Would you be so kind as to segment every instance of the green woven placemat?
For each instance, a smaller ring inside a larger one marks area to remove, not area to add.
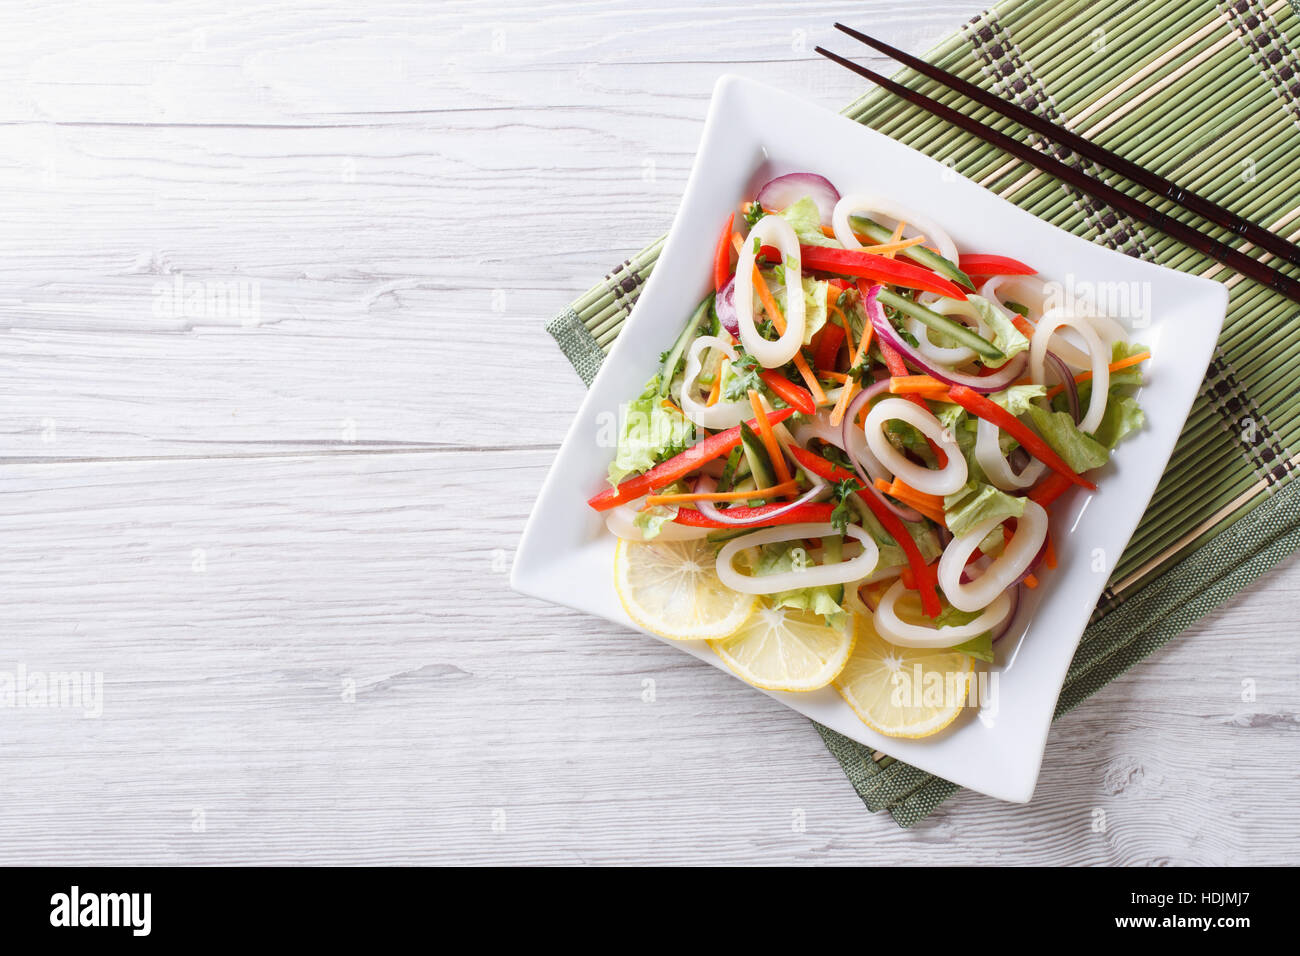
[[[846,115],[934,157],[1044,220],[1129,255],[1226,282],[1231,291],[1228,315],[1211,365],[1166,472],[1127,550],[1116,565],[1068,673],[1055,715],[1065,713],[1300,546],[1300,460],[1299,345],[1294,335],[1300,308],[1100,202],[875,89],[844,110]],[[1290,41],[1300,39],[1300,19],[1288,1],[1175,2],[1007,0],[963,26],[929,53],[926,59],[1075,130],[1111,150],[1294,239],[1300,238],[1300,61]],[[658,256],[662,239],[618,267],[547,325],[587,385],[615,339]],[[870,811],[887,810],[902,827],[914,825],[960,788],[817,725],[821,735]],[[906,69],[898,79],[1014,135],[1024,131]],[[1122,181],[1115,184],[1204,231],[1209,225]],[[1094,175],[1116,179],[1053,143],[1041,142],[1053,155]]]

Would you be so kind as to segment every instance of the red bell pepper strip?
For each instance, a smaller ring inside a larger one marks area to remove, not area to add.
[[[816,271],[863,278],[918,290],[934,292],[950,298],[965,299],[967,293],[955,284],[933,272],[913,263],[857,250],[839,249],[831,247],[801,245],[801,266],[804,271]]]
[[[915,576],[910,567],[901,570],[900,576],[905,588],[914,591],[918,590],[917,589]],[[985,555],[980,548],[976,547],[966,561],[966,567],[969,567]],[[930,566],[937,571],[937,558],[935,564]]]
[[[972,414],[993,424],[1005,431],[1018,441],[1028,453],[1071,482],[1094,491],[1097,485],[1073,471],[1042,438],[1008,412],[989,399],[967,387],[958,385],[950,388],[948,394],[951,401],[962,406]]]
[[[695,509],[681,508],[673,520],[677,523],[694,527],[745,530],[788,524],[805,523],[827,523],[831,521],[834,508],[832,504],[815,502],[801,505],[769,519],[759,520],[743,526],[714,521]],[[728,508],[725,514],[740,519],[762,519],[764,515],[786,507],[786,503],[779,502],[754,508],[740,506]]]
[[[1028,497],[1044,508],[1048,507],[1067,490],[1074,484],[1059,473],[1052,472],[1030,490]]]
[[[731,253],[731,236],[734,224],[735,214],[731,214],[716,244],[714,260],[714,276],[715,292],[721,292],[729,280],[731,273],[730,257]]]
[[[811,415],[816,414],[816,403],[811,393],[806,389],[791,382],[777,371],[768,369],[760,372],[759,376],[769,389],[792,407],[804,414]]]
[[[974,275],[984,276],[1005,275],[1033,275],[1037,274],[1035,269],[1017,260],[1003,256],[987,254],[971,254],[960,256],[958,268],[969,276]]]
[[[864,489],[856,474],[794,444],[789,447],[790,453],[805,470],[826,480],[837,482],[851,479],[856,486],[856,492],[886,530],[898,543],[906,555],[912,574],[919,585],[919,592],[924,613],[932,619],[939,615],[941,607],[936,588],[936,576],[933,568],[926,564],[915,541],[902,522],[879,498]]]
[[[641,497],[651,491],[669,484],[709,461],[731,452],[741,441],[740,425],[712,435],[683,452],[657,465],[643,474],[626,479],[615,488],[607,488],[588,499],[588,504],[597,511],[604,511]],[[771,412],[766,417],[769,423],[774,424],[785,420],[795,413],[796,409],[790,408]],[[747,423],[750,428],[758,428],[757,422],[753,419]]]
[[[877,338],[877,344],[882,354],[891,377],[905,377],[911,375],[901,356],[882,338]]]
[[[829,321],[820,331],[821,338],[815,354],[815,367],[820,370],[835,370],[836,358],[845,338],[845,330],[839,325]]]

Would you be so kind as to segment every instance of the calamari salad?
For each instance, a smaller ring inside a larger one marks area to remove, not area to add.
[[[1096,489],[1091,473],[1106,464],[1117,443],[1144,424],[1134,393],[1147,352],[1115,320],[1057,305],[1033,267],[1001,255],[960,252],[939,224],[880,195],[841,194],[822,176],[800,172],[773,179],[722,224],[712,263],[714,291],[694,310],[653,377],[621,415],[607,486],[588,499],[620,541],[616,569],[618,592],[635,621],[669,638],[707,640],[735,672],[759,686],[791,691],[839,686],[865,631],[885,658],[941,652],[948,662],[994,661],[994,642],[1011,629],[1023,589],[1047,586],[1056,561],[1050,518],[1054,502],[1073,488]]]

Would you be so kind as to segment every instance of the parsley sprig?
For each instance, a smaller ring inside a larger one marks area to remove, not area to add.
[[[850,499],[852,494],[860,487],[859,482],[853,478],[847,478],[835,483],[833,487],[833,495],[836,505],[832,512],[831,523],[834,528],[843,533],[854,515],[854,509]]]

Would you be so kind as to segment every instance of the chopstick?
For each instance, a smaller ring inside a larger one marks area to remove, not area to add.
[[[837,22],[835,28],[899,62],[1021,125],[1052,139],[1079,154],[1118,173],[1158,195],[1180,205],[1255,245],[1294,264],[1300,265],[1300,247],[1259,225],[1118,155],[1067,129],[921,59],[897,49],[882,41]]]
[[[982,140],[1099,199],[1296,302],[1300,302],[1300,282],[1102,182],[997,131],[923,94],[910,89],[847,59],[818,46],[815,51],[905,100],[971,133]]]

